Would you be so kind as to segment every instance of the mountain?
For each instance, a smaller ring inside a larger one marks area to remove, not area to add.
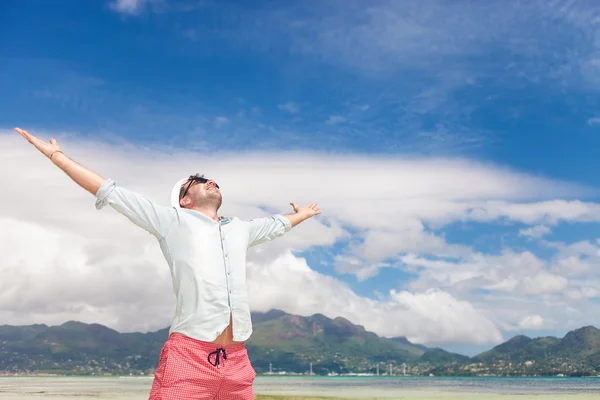
[[[396,337],[390,339],[396,345],[404,349],[408,352],[420,357],[429,350],[426,346],[418,344],[414,344],[409,341],[404,337]]]
[[[437,348],[433,349],[430,349],[422,355],[419,361],[429,363],[435,365],[457,364],[461,365],[469,362],[470,358],[467,356],[455,353],[452,353],[442,349]]]
[[[594,327],[588,326],[567,333],[563,339],[551,337],[542,337],[534,339],[522,335],[516,336],[504,343],[474,357],[474,360],[479,361],[510,360],[514,361],[525,360],[539,360],[550,356],[557,357],[585,358],[594,355],[600,351],[600,330]]]
[[[506,342],[499,345],[488,351],[475,356],[474,360],[478,361],[491,362],[499,360],[510,360],[517,361],[521,360],[538,359],[546,356],[548,351],[555,348],[560,343],[560,339],[552,337],[544,337],[536,339],[532,339],[524,335],[520,335],[512,338]]]
[[[273,309],[265,313],[255,312],[251,313],[251,314],[253,325],[255,325],[259,323],[268,321],[279,318],[287,314],[281,310]]]
[[[532,372],[536,371],[540,374],[549,375],[559,372],[572,375],[589,374],[595,371],[600,371],[600,330],[592,326],[588,326],[569,332],[561,339],[553,337],[542,337],[533,339],[522,335],[516,336],[490,350],[473,357],[472,362],[482,362],[492,366],[520,365],[516,370],[524,373],[528,370]]]
[[[272,311],[269,317],[259,314],[253,315],[253,321],[260,321],[254,324],[254,332],[247,344],[248,350],[252,357],[253,364],[257,370],[268,370],[270,363],[278,369],[299,372],[308,370],[310,362],[314,364],[314,373],[345,372],[356,369],[375,372],[377,363],[390,364],[397,366],[407,362],[415,362],[424,352],[423,348],[409,343],[399,343],[392,339],[382,338],[343,318],[329,319],[321,314],[305,317],[278,312],[274,315]]]
[[[254,367],[259,372],[267,372],[272,364],[274,371],[285,371],[301,373],[309,370],[311,362],[314,372],[320,374],[333,372],[337,373],[350,371],[375,372],[378,362],[386,372],[389,364],[396,367],[404,363],[416,363],[427,347],[413,344],[403,338],[388,339],[382,338],[343,318],[330,319],[321,314],[305,317],[289,314],[275,309],[265,313],[253,313],[254,333],[246,345]],[[58,326],[37,325],[25,326],[0,326],[0,371],[39,370],[68,371],[75,373],[95,373],[127,371],[151,371],[156,365],[161,347],[168,336],[168,329],[147,333],[121,333],[101,325],[70,321]]]
[[[35,370],[52,370],[87,371],[123,370],[127,369],[142,370],[153,368],[159,351],[168,334],[166,330],[151,334],[131,333],[121,333],[98,324],[86,324],[79,322],[71,321],[58,326],[34,325],[17,327],[4,325],[0,327],[0,370],[15,371],[24,369]]]
[[[560,342],[560,346],[564,351],[573,352],[588,356],[593,355],[600,352],[600,330],[592,326],[587,326],[568,333]]]
[[[288,314],[278,309],[263,313],[253,313],[254,333],[246,345],[254,367],[260,374],[272,368],[273,372],[306,373],[312,364],[312,371],[317,374],[360,372],[387,372],[390,364],[397,374],[406,367],[409,374],[434,375],[555,375],[561,373],[567,375],[598,375],[600,371],[600,330],[590,326],[569,332],[562,339],[551,337],[532,338],[520,335],[472,358],[443,350],[412,343],[404,337],[383,338],[343,318],[330,319],[319,313],[308,317]],[[47,372],[77,374],[151,374],[156,366],[160,350],[168,337],[168,329],[145,333],[121,333],[101,325],[70,321],[58,326],[37,325],[21,326],[0,326],[0,373],[29,372]]]

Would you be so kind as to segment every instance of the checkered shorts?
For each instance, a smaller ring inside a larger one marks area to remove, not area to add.
[[[249,400],[254,398],[252,386],[256,374],[250,363],[245,346],[241,344],[225,346],[219,346],[212,343],[200,341],[178,334],[172,334],[165,343],[160,354],[159,364],[155,374],[149,400],[177,400],[190,399],[201,400],[205,399],[218,400]]]

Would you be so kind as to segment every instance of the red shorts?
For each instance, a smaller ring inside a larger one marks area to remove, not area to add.
[[[165,343],[160,354],[160,358],[150,393],[149,400],[170,400],[189,399],[200,400],[204,399],[225,400],[249,400],[254,398],[252,385],[256,374],[250,363],[245,346],[241,344],[222,346],[197,340],[178,334],[172,334]]]

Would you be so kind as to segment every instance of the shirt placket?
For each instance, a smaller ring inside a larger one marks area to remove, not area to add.
[[[229,261],[229,256],[226,247],[225,238],[222,227],[221,223],[219,223],[219,231],[223,258],[226,283],[226,287],[228,299],[228,303],[230,310],[231,314],[231,296],[232,292],[230,284],[231,268]]]

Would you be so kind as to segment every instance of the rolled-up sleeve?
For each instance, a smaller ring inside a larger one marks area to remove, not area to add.
[[[259,218],[250,220],[249,237],[248,248],[264,242],[269,241],[281,236],[287,232],[292,228],[291,223],[288,218],[281,214],[277,214],[269,217]]]
[[[159,238],[165,237],[176,218],[176,212],[174,208],[155,205],[151,200],[139,194],[121,187],[114,180],[108,179],[103,182],[96,194],[96,209],[100,210],[107,205],[109,205],[118,212],[124,215],[133,223]]]

